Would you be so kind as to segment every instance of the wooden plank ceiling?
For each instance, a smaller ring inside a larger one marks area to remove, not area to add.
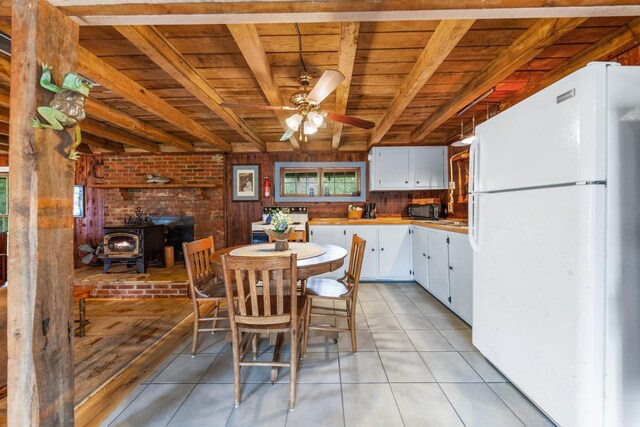
[[[323,109],[334,110],[381,124],[370,131],[346,125],[338,127],[330,121],[306,142],[296,138],[280,143],[284,118],[293,113],[277,116],[273,111],[240,109],[224,111],[219,102],[273,105],[287,103],[290,95],[299,90],[297,79],[301,71],[296,30],[293,23],[178,25],[113,27],[109,26],[81,26],[80,43],[89,54],[80,57],[81,72],[102,85],[93,89],[88,110],[91,120],[86,130],[92,151],[180,150],[289,151],[367,150],[372,144],[448,144],[460,135],[460,119],[455,113],[479,95],[494,86],[495,92],[464,115],[465,131],[470,131],[473,114],[478,122],[486,118],[487,108],[493,113],[542,87],[589,61],[607,59],[639,43],[640,17],[481,19],[452,22],[436,21],[330,22],[300,23],[302,55],[308,71],[316,81],[326,69],[339,69],[350,78],[321,104]],[[0,122],[6,121],[8,83],[2,78],[8,57],[0,57]],[[100,65],[117,70],[107,77]],[[10,31],[5,19],[0,29]]]

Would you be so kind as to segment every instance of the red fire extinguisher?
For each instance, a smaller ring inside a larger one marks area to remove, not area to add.
[[[270,177],[266,176],[264,178],[264,198],[268,199],[271,195],[271,182]]]

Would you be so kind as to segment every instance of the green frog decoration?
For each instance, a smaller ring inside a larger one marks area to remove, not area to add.
[[[66,74],[61,88],[52,82],[51,68],[46,64],[42,64],[42,75],[40,81],[40,85],[44,88],[56,93],[53,99],[48,106],[41,106],[37,108],[38,113],[45,119],[48,124],[40,122],[37,117],[32,119],[32,125],[36,128],[44,128],[58,130],[75,127],[76,129],[76,140],[72,146],[67,159],[76,160],[80,157],[76,149],[81,144],[81,133],[79,124],[85,117],[85,101],[92,86],[87,80],[74,73],[70,73]]]

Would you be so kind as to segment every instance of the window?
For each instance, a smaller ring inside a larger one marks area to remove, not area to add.
[[[9,197],[8,174],[4,173],[0,173],[0,232],[8,232],[8,209]]]
[[[365,166],[364,162],[296,163],[284,163],[276,162],[275,196],[276,202],[283,201],[299,202],[304,201],[310,202],[337,201],[345,202],[364,201],[366,195]]]

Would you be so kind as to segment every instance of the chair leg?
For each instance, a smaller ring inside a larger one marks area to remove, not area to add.
[[[197,302],[195,302],[194,305],[194,328],[192,342],[192,357],[195,356],[197,350],[199,334],[199,313],[199,306]]]
[[[348,303],[349,308],[348,315],[348,325],[350,330],[351,336],[352,352],[357,354],[357,344],[355,319],[356,311],[356,306],[352,301]]]
[[[307,299],[307,306],[304,315],[305,315],[303,335],[303,341],[301,354],[303,359],[306,354],[308,343],[308,339],[310,322],[312,305],[312,299]]]
[[[294,409],[296,401],[296,389],[297,375],[298,353],[298,332],[296,328],[292,328],[291,333],[290,348],[291,352],[290,357],[290,380],[289,403],[289,410],[291,411]]]
[[[234,381],[234,387],[235,405],[237,408],[240,404],[241,398],[241,378],[240,355],[240,350],[239,346],[240,338],[238,331],[232,329],[232,341],[233,359]]]

